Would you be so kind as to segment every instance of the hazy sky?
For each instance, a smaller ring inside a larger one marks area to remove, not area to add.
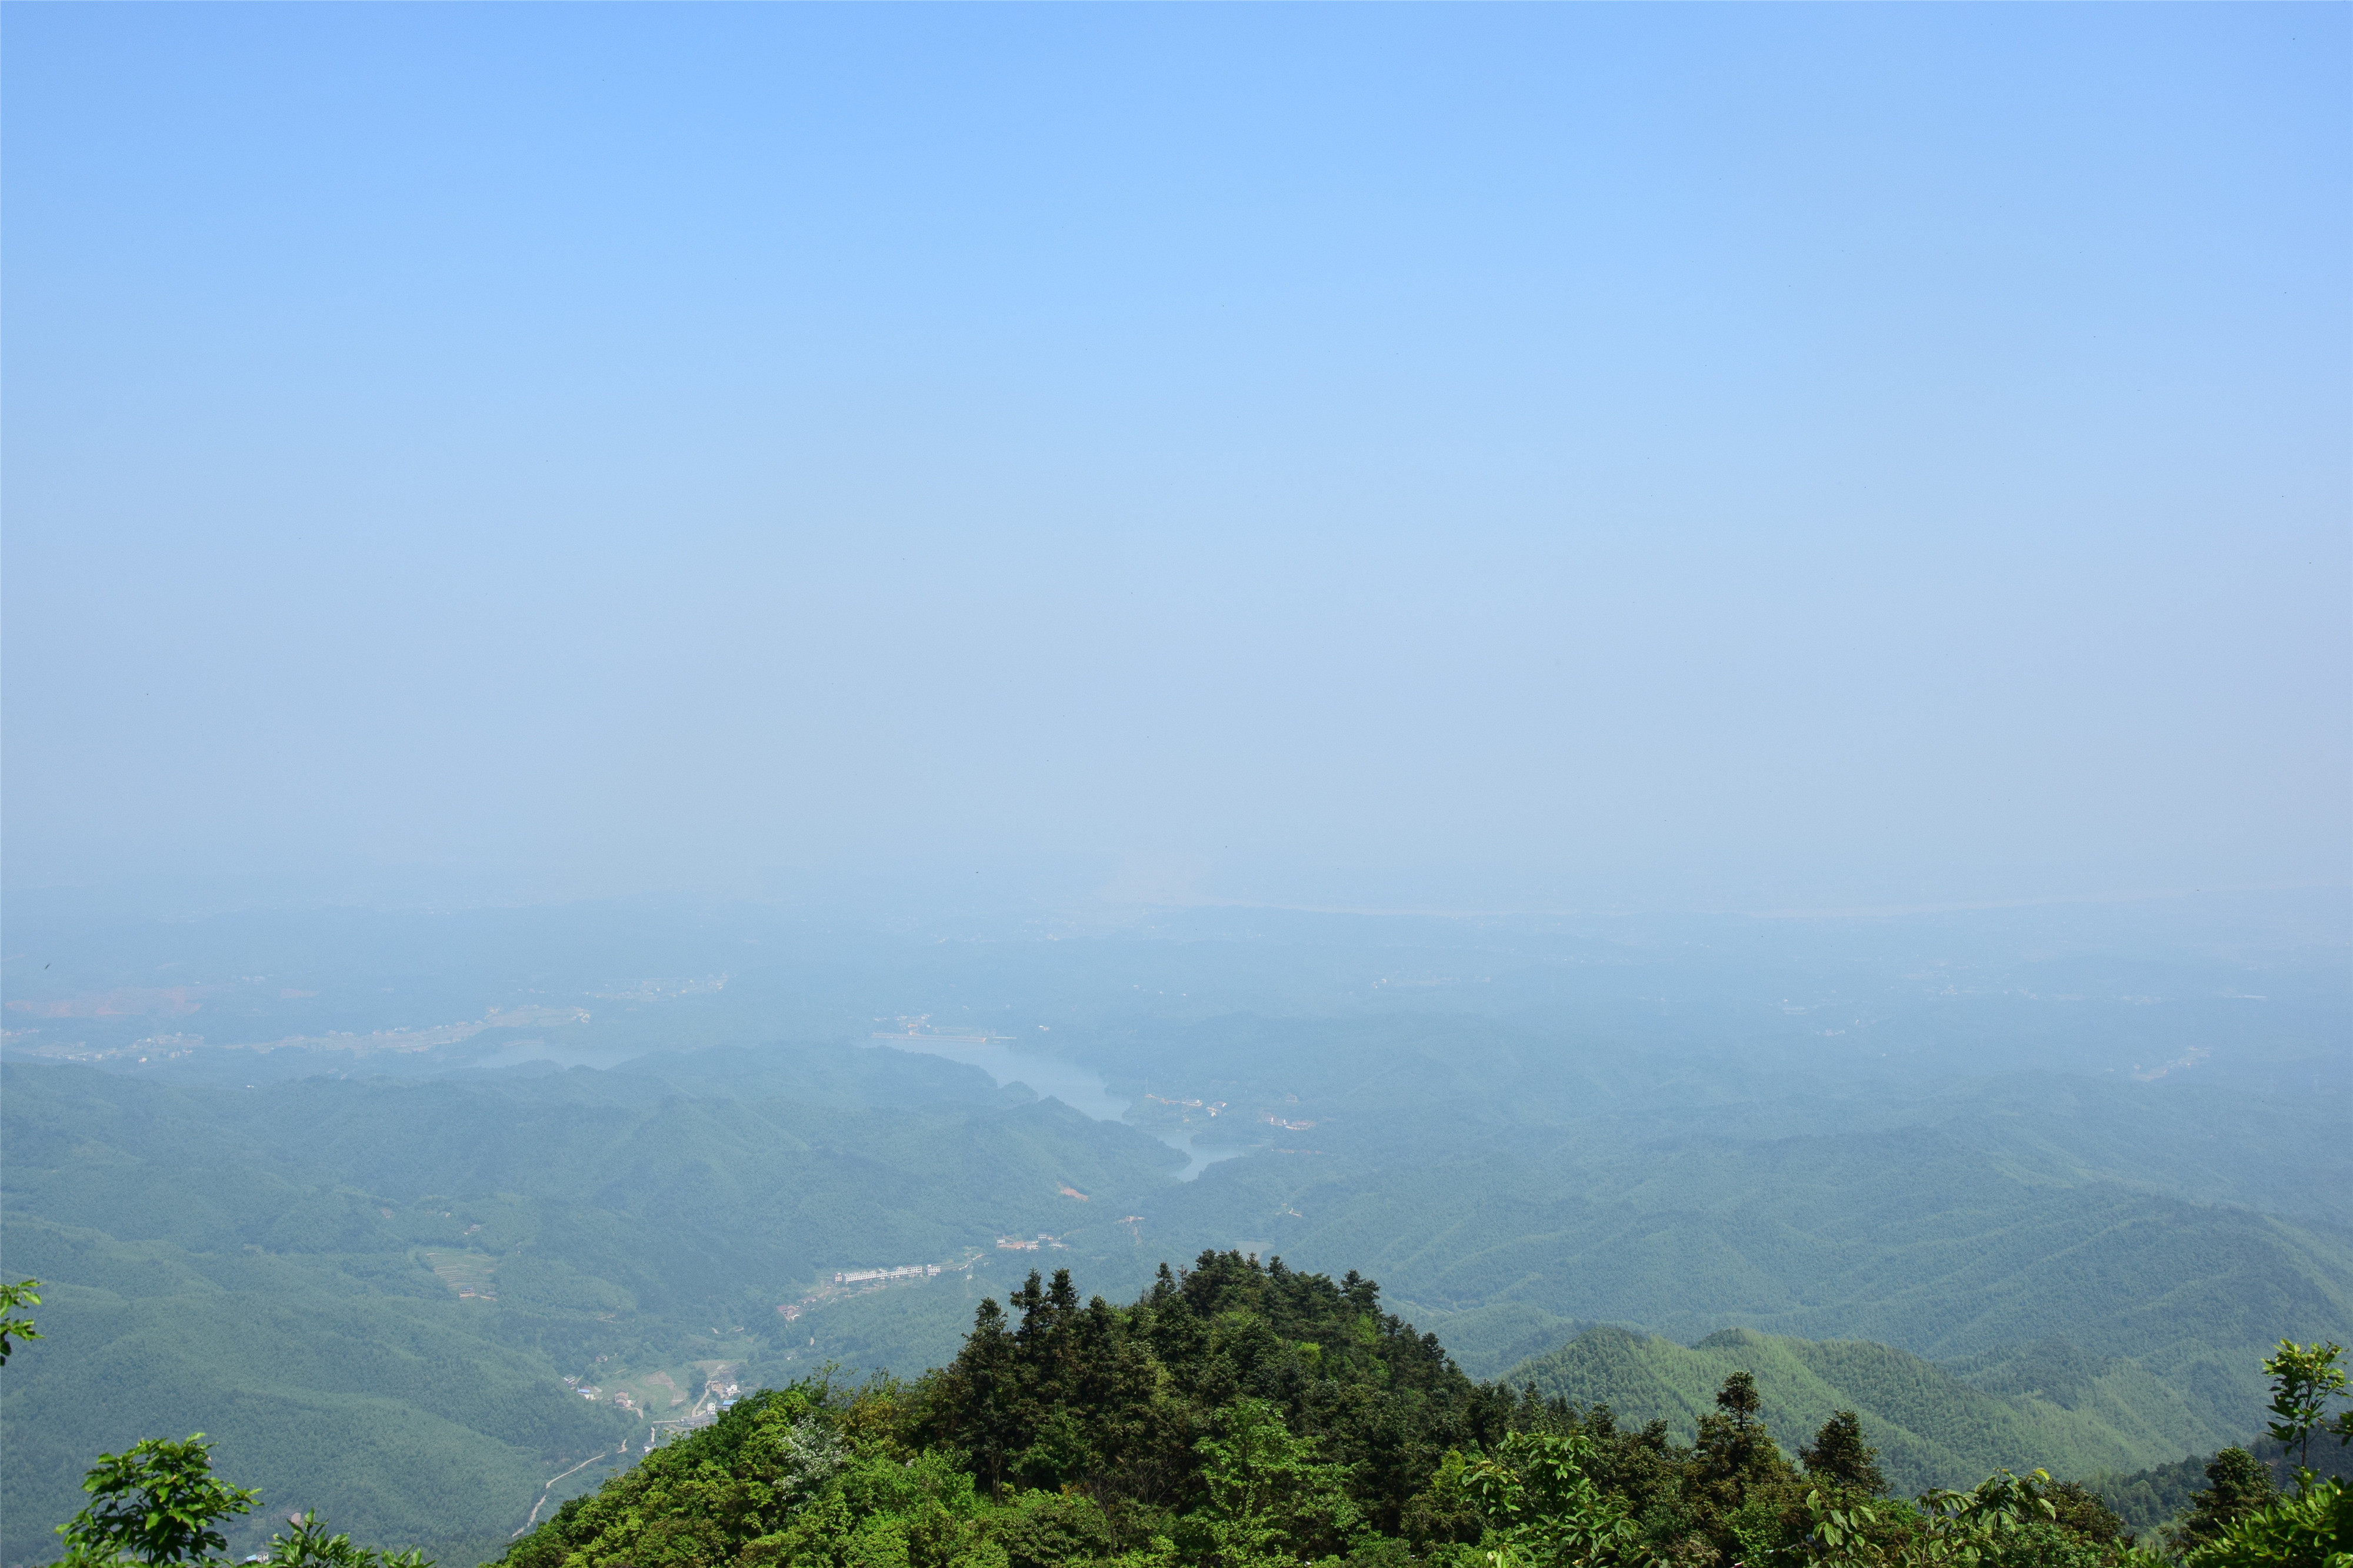
[[[257,879],[332,898],[397,881],[454,892],[796,888],[814,874],[1071,878],[1120,894],[1372,903],[1897,902],[2347,880],[2353,859],[2353,15],[2345,7],[263,7],[13,6],[5,33],[5,853],[11,887]]]

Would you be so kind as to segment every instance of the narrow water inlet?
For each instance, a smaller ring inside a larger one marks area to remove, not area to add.
[[[1019,1082],[1041,1097],[1058,1100],[1092,1120],[1124,1123],[1134,1102],[1113,1096],[1102,1073],[1056,1058],[1016,1052],[1005,1045],[911,1037],[869,1040],[866,1045],[932,1056],[982,1069],[1000,1087]],[[1186,1155],[1189,1163],[1177,1173],[1180,1180],[1191,1181],[1210,1164],[1240,1155],[1240,1148],[1202,1149],[1181,1131],[1154,1131],[1157,1140]]]

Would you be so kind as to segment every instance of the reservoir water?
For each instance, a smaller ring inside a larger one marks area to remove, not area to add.
[[[893,1036],[869,1040],[866,1044],[928,1055],[981,1068],[1000,1087],[1019,1081],[1043,1098],[1053,1098],[1094,1120],[1124,1123],[1132,1102],[1113,1096],[1102,1074],[1074,1063],[1049,1057],[1017,1052],[1002,1043]],[[1179,1180],[1190,1181],[1209,1164],[1239,1155],[1243,1150],[1227,1147],[1209,1149],[1196,1146],[1186,1132],[1172,1131],[1153,1133],[1159,1141],[1187,1156],[1188,1163],[1178,1174]]]

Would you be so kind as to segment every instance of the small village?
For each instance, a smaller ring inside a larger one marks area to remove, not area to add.
[[[608,1391],[583,1375],[567,1375],[562,1380],[579,1396],[593,1403],[608,1403],[624,1413],[649,1420],[647,1451],[677,1434],[710,1425],[741,1397],[742,1365],[733,1362],[700,1363],[703,1377],[702,1390],[691,1399],[669,1373],[659,1371],[634,1380],[638,1385],[636,1394],[624,1387]],[[681,1415],[656,1415],[656,1403],[663,1392],[670,1395],[665,1411],[688,1403],[690,1407]]]
[[[775,1310],[787,1321],[797,1320],[807,1311],[839,1300],[896,1285],[921,1282],[944,1274],[968,1271],[983,1256],[982,1249],[971,1247],[961,1259],[951,1263],[922,1263],[833,1271],[828,1281],[794,1301],[778,1304]]]
[[[1050,1233],[1039,1232],[1033,1237],[1008,1235],[997,1237],[995,1245],[998,1249],[1012,1251],[1031,1251],[1042,1249],[1068,1249],[1066,1240]]]

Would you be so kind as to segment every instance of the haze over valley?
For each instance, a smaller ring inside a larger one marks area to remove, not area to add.
[[[1973,1446],[1932,1429],[1894,1459],[1912,1485],[1962,1484],[1998,1464],[2126,1472],[2250,1439],[2264,1404],[2255,1363],[2276,1338],[2353,1337],[2353,1240],[2335,900],[2274,895],[1869,917],[1445,917],[1172,908],[858,927],[771,908],[617,906],[51,922],[11,965],[5,1102],[11,1267],[52,1282],[46,1310],[78,1327],[8,1375],[17,1561],[69,1504],[84,1458],[119,1429],[199,1425],[276,1495],[330,1495],[352,1529],[485,1552],[567,1470],[554,1499],[591,1485],[727,1388],[780,1384],[823,1366],[914,1374],[951,1358],[979,1300],[1058,1266],[1116,1300],[1207,1248],[1366,1275],[1474,1376],[1542,1377],[1598,1326],[1713,1346],[1724,1331],[1891,1346],[2000,1413]],[[1564,1391],[1689,1426],[1689,1399],[1587,1368]],[[1811,1377],[1770,1392],[1766,1419],[1791,1444],[1854,1391]]]
[[[2338,6],[0,6],[0,1568],[2316,1568],[2341,1522],[2353,1266],[2353,11]]]

